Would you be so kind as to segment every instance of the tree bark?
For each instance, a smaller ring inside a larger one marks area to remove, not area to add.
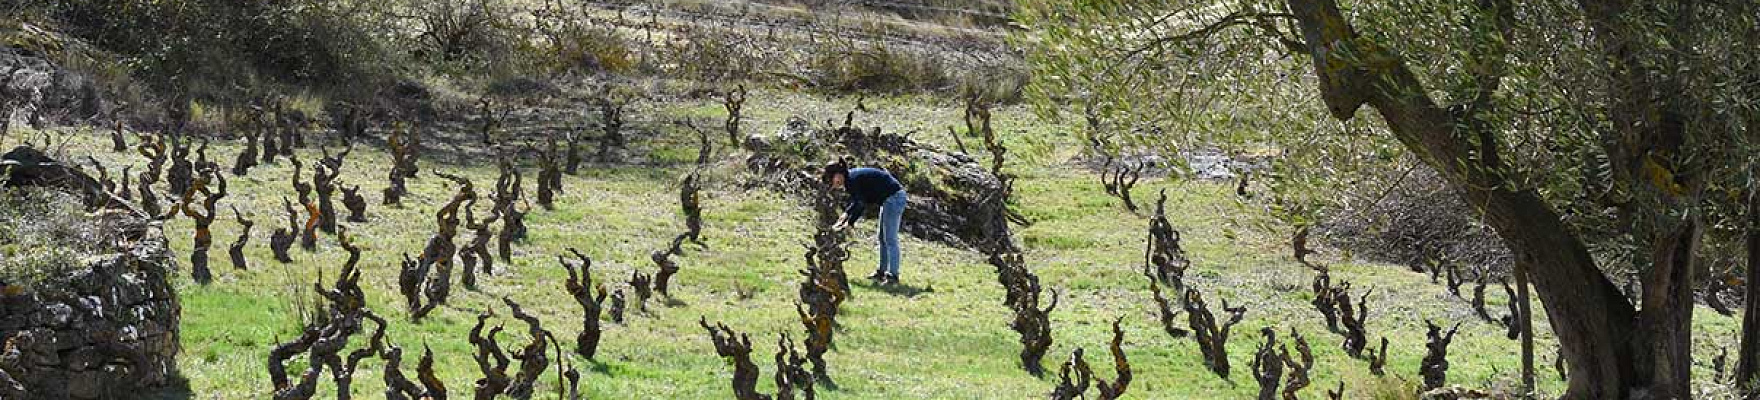
[[[1514,279],[1517,286],[1517,298],[1511,301],[1518,301],[1517,308],[1518,315],[1512,316],[1513,320],[1520,321],[1521,371],[1522,388],[1524,393],[1533,393],[1535,389],[1533,330],[1528,274],[1520,264],[1514,267]]]
[[[1747,212],[1749,220],[1745,241],[1747,264],[1744,282],[1745,302],[1740,344],[1734,378],[1736,384],[1745,394],[1752,395],[1756,389],[1755,374],[1760,370],[1760,338],[1760,188],[1750,188]]]
[[[1655,263],[1649,277],[1658,281],[1646,285],[1646,311],[1641,319],[1638,311],[1601,272],[1585,243],[1533,189],[1514,189],[1495,153],[1496,143],[1486,143],[1490,128],[1475,122],[1474,108],[1459,114],[1439,105],[1396,53],[1357,36],[1333,0],[1289,0],[1290,10],[1299,23],[1318,78],[1323,100],[1335,118],[1348,121],[1364,104],[1375,108],[1399,142],[1442,175],[1484,218],[1516,255],[1516,263],[1530,275],[1569,363],[1569,384],[1563,399],[1611,399],[1643,394],[1660,398],[1687,398],[1686,360],[1691,306],[1689,270],[1692,264],[1691,246],[1698,239],[1698,226],[1689,220],[1653,237]],[[1489,90],[1495,90],[1497,76],[1491,76]],[[1480,137],[1478,145],[1467,138]]]

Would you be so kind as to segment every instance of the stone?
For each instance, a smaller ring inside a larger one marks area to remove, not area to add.
[[[146,213],[123,206],[94,215],[119,232],[111,254],[84,258],[69,274],[54,278],[55,291],[0,296],[0,364],[7,365],[0,389],[0,397],[5,397],[14,383],[32,398],[109,399],[170,383],[179,347],[177,326],[180,307],[168,278],[175,266],[158,222],[149,222]],[[107,198],[87,199],[89,208],[118,204]]]

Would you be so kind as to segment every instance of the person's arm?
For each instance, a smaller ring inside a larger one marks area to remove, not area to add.
[[[852,225],[860,219],[865,209],[865,204],[858,198],[853,197],[849,200],[843,216],[838,224],[839,227],[846,227]]]

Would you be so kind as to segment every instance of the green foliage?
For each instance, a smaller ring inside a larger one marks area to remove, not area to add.
[[[551,51],[554,53],[553,68],[558,70],[573,71],[605,72],[615,74],[622,74],[632,72],[636,64],[635,54],[629,47],[629,43],[613,29],[588,26],[575,26],[552,33]]]
[[[51,0],[32,5],[31,12],[71,35],[124,57],[138,76],[163,89],[200,98],[243,99],[251,95],[238,89],[258,87],[259,83],[279,83],[337,88],[379,75],[387,66],[387,52],[380,40],[388,26],[376,23],[376,15],[386,7],[383,2],[333,1],[242,2],[218,0]]]
[[[652,143],[660,157],[650,164],[590,168],[567,180],[556,210],[532,210],[530,241],[516,245],[513,263],[497,263],[496,276],[479,276],[480,291],[462,291],[421,324],[408,323],[393,286],[402,252],[419,250],[432,233],[433,207],[455,189],[439,179],[412,180],[405,207],[370,207],[369,222],[347,226],[364,252],[362,285],[372,310],[393,321],[386,338],[407,350],[428,344],[436,351],[436,371],[449,387],[466,388],[480,376],[465,336],[476,315],[508,297],[528,306],[560,338],[572,337],[579,328],[580,310],[563,290],[555,256],[575,246],[595,258],[595,280],[622,290],[631,271],[653,272],[648,253],[662,247],[679,231],[676,178],[694,166],[695,136],[687,130],[660,129]],[[602,360],[570,360],[582,370],[582,386],[592,398],[726,398],[728,371],[696,323],[700,315],[716,316],[753,335],[758,352],[772,355],[775,333],[801,330],[794,308],[802,243],[810,234],[811,209],[800,198],[742,187],[743,164],[729,161],[704,171],[716,177],[704,191],[707,249],[688,245],[674,286],[680,306],[658,306],[619,325],[606,325]],[[998,107],[998,134],[1012,145],[1037,136],[1052,150],[1044,159],[1010,159],[1019,210],[1036,222],[1015,231],[1043,285],[1063,292],[1063,303],[1052,317],[1059,343],[1049,354],[1067,356],[1074,348],[1105,349],[1112,319],[1125,315],[1126,347],[1136,375],[1129,398],[1249,398],[1254,385],[1219,380],[1202,368],[1192,341],[1167,337],[1156,321],[1140,269],[1145,221],[1122,210],[1089,173],[1068,166],[1079,140],[1056,125],[1033,125],[1023,107]],[[1026,398],[1043,396],[1054,383],[1022,373],[1013,360],[1019,351],[993,270],[979,254],[905,236],[905,285],[929,291],[904,295],[858,282],[840,320],[848,330],[829,357],[839,389],[819,392],[825,399],[964,398]],[[228,201],[258,223],[247,253],[252,269],[216,271],[216,284],[202,286],[181,275],[173,277],[183,308],[181,371],[193,393],[224,398],[260,398],[269,384],[261,361],[271,347],[299,334],[299,312],[313,307],[312,282],[330,280],[346,255],[326,236],[316,252],[297,252],[291,265],[272,262],[261,229],[279,224],[289,162],[256,167],[247,179],[232,179]],[[1299,329],[1313,345],[1317,362],[1307,399],[1346,380],[1347,399],[1398,390],[1378,383],[1362,361],[1346,357],[1304,296],[1312,273],[1283,254],[1285,236],[1254,229],[1242,219],[1265,218],[1236,202],[1229,185],[1154,179],[1143,182],[1139,194],[1169,189],[1168,213],[1194,263],[1189,279],[1201,291],[1252,307],[1235,335],[1267,327]],[[1391,340],[1388,373],[1412,377],[1423,354],[1422,318],[1453,318],[1471,312],[1419,274],[1393,273],[1390,265],[1334,263],[1333,277],[1376,289],[1370,330]],[[1467,385],[1511,379],[1515,356],[1499,325],[1469,320],[1451,350],[1451,380]],[[775,133],[791,114],[821,121],[851,109],[853,101],[757,88],[750,103],[786,105],[750,108],[751,132]],[[874,112],[858,115],[858,123],[896,133],[959,121],[960,107],[913,97],[867,99]],[[385,178],[370,162],[390,158],[381,147],[356,145],[342,179],[373,188]],[[143,162],[137,155],[109,152],[102,132],[74,135],[70,155],[91,155],[115,167]],[[1705,343],[1732,344],[1738,320],[1703,311],[1693,324]],[[436,159],[422,168],[461,174],[483,185],[496,177],[494,166]],[[874,265],[872,223],[853,228],[851,268]],[[356,397],[380,393],[382,360],[368,358],[355,378]],[[1554,338],[1540,329],[1541,390],[1553,394],[1563,387],[1549,367]],[[652,102],[656,115],[681,116],[720,106],[711,101]],[[190,250],[191,219],[166,220],[166,233],[178,255]],[[229,212],[212,227],[222,243],[240,233]],[[1238,336],[1229,349],[1239,363],[1259,342]],[[216,140],[210,154],[233,154],[242,148],[241,140]],[[923,133],[912,138],[951,147],[950,136]],[[535,399],[554,399],[554,370]],[[1111,363],[1094,362],[1098,376],[1113,376]],[[523,332],[509,332],[507,343],[523,343]],[[319,397],[332,397],[330,382],[322,383]],[[1502,304],[1502,292],[1491,291],[1491,304]],[[316,160],[316,149],[304,149],[299,156]]]
[[[1059,119],[1073,113],[1090,120],[1086,135],[1166,151],[1215,146],[1231,153],[1275,153],[1268,206],[1290,223],[1302,224],[1331,209],[1361,207],[1419,159],[1393,138],[1372,111],[1343,122],[1333,121],[1319,102],[1310,59],[1283,1],[1261,0],[1222,3],[1176,0],[1023,1],[1021,18],[1035,33],[1019,37],[1039,77],[1027,94],[1042,116]],[[1609,152],[1619,148],[1618,127],[1610,125],[1618,111],[1609,92],[1611,69],[1578,4],[1569,2],[1516,2],[1510,34],[1501,36],[1491,11],[1468,1],[1347,2],[1348,16],[1365,41],[1402,57],[1440,105],[1458,113],[1477,103],[1487,74],[1504,73],[1502,84],[1477,111],[1499,149],[1511,190],[1536,189],[1555,208],[1572,217],[1568,222],[1606,249],[1624,248],[1631,220],[1621,221],[1616,208],[1651,207],[1627,203],[1648,178],[1613,174],[1622,164],[1610,164]],[[1723,199],[1752,186],[1758,107],[1752,99],[1754,91],[1734,89],[1759,78],[1751,66],[1760,64],[1753,46],[1760,21],[1753,2],[1712,6],[1647,5],[1631,11],[1632,23],[1618,29],[1642,30],[1638,36],[1654,38],[1636,62],[1654,70],[1671,72],[1654,80],[1681,84],[1674,103],[1685,104],[1686,147],[1694,155],[1671,167],[1647,169],[1662,177],[1705,176],[1721,195],[1690,201],[1692,208],[1731,215],[1741,204]]]

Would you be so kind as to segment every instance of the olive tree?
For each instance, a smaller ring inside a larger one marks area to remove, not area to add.
[[[1027,0],[1020,15],[1031,33],[1020,36],[1039,77],[1028,95],[1047,114],[1078,113],[1110,117],[1130,141],[1181,146],[1206,145],[1237,149],[1274,149],[1278,155],[1276,193],[1290,209],[1405,161],[1436,170],[1516,255],[1515,265],[1530,278],[1568,361],[1569,383],[1565,398],[1689,398],[1694,274],[1701,269],[1702,240],[1741,210],[1753,185],[1758,114],[1755,96],[1760,53],[1760,6],[1753,2],[1593,0],[1516,2],[1512,0],[1351,2],[1332,0],[1247,0],[1232,2],[1177,0]],[[1625,296],[1603,270],[1635,270],[1643,281],[1636,304]]]

